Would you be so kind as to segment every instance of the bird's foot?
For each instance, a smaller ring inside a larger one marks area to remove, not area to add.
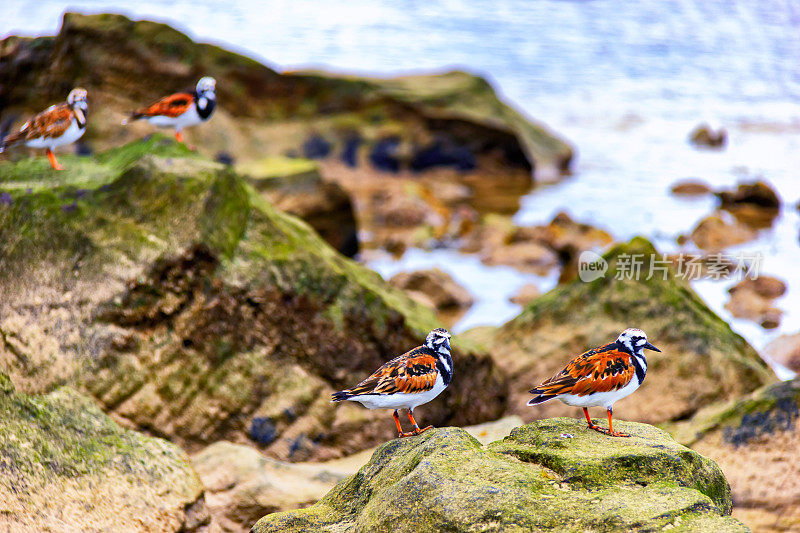
[[[428,430],[433,428],[433,426],[428,426],[424,428],[415,427],[412,431],[408,432],[398,432],[398,438],[410,437],[419,435],[424,432]]]
[[[592,424],[588,426],[588,428],[596,431],[605,435],[617,437],[630,437],[630,434],[614,431]]]

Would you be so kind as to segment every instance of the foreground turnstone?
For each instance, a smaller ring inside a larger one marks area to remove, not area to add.
[[[199,80],[194,91],[179,92],[162,98],[145,107],[138,109],[131,113],[129,117],[122,122],[123,125],[135,120],[144,119],[159,127],[170,127],[175,129],[175,138],[182,143],[182,129],[202,123],[210,118],[216,106],[215,82],[214,78],[204,77]]]
[[[622,332],[616,341],[588,351],[574,358],[557,374],[529,392],[538,395],[526,403],[530,406],[556,398],[568,405],[582,407],[589,428],[613,436],[628,437],[628,434],[613,431],[612,422],[612,407],[615,402],[633,393],[642,383],[646,375],[647,365],[643,350],[648,349],[660,352],[660,350],[647,341],[646,335],[641,329],[629,328]],[[606,406],[609,428],[607,430],[592,423],[587,407]]]
[[[64,169],[56,160],[53,150],[57,147],[73,143],[85,133],[88,107],[86,90],[81,88],[75,88],[68,94],[67,101],[52,106],[27,121],[21,128],[19,132],[8,135],[0,143],[0,153],[13,144],[23,143],[30,148],[45,148],[51,165],[56,171]]]
[[[432,400],[449,385],[453,374],[453,362],[450,352],[450,333],[441,328],[436,328],[428,334],[424,345],[415,348],[387,362],[367,378],[352,388],[337,392],[332,395],[332,401],[337,402],[345,400],[357,401],[369,409],[394,409],[393,415],[400,438],[420,434],[433,426],[420,429],[413,416],[413,409]],[[414,427],[413,432],[403,432],[398,415],[398,409],[407,409],[409,419]]]

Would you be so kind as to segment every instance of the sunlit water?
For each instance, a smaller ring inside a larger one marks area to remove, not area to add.
[[[354,0],[349,2],[283,1],[274,2],[198,0],[116,2],[40,0],[36,2],[5,0],[0,34],[54,34],[65,8],[86,12],[115,11],[168,22],[201,40],[217,42],[260,59],[277,68],[323,67],[335,71],[381,74],[458,67],[487,76],[508,100],[566,137],[579,149],[573,176],[559,184],[536,189],[525,198],[515,220],[522,225],[545,222],[561,209],[578,219],[604,227],[620,240],[642,233],[655,241],[662,252],[676,251],[675,236],[687,232],[715,206],[712,198],[688,201],[672,197],[667,190],[677,180],[694,176],[716,186],[734,186],[738,180],[762,177],[775,186],[786,204],[777,224],[756,241],[729,251],[763,252],[762,272],[787,280],[790,292],[776,303],[786,312],[781,328],[771,331],[731,317],[723,308],[729,283],[698,281],[694,286],[714,310],[758,348],[779,333],[800,331],[800,279],[794,274],[800,259],[796,203],[800,195],[800,62],[800,3],[785,1],[681,1],[671,2],[563,1],[429,2]],[[479,303],[458,323],[457,331],[479,324],[500,324],[518,310],[506,298],[532,278],[509,269],[484,267],[474,258],[451,252],[410,251],[398,262],[378,259],[371,265],[386,276],[403,269],[440,265],[475,294]],[[703,119],[727,128],[729,147],[722,152],[696,151],[685,142],[688,132]],[[545,289],[554,282],[550,278],[534,280]]]

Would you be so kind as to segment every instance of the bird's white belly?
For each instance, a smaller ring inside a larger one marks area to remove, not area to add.
[[[86,130],[79,127],[77,121],[73,119],[64,134],[59,137],[42,137],[30,140],[25,142],[25,145],[32,148],[48,148],[53,149],[57,147],[69,144],[74,142],[82,136],[85,131]]]
[[[193,103],[187,111],[177,117],[159,116],[148,117],[147,120],[152,124],[159,127],[171,127],[179,130],[183,128],[193,126],[199,124],[204,120],[198,115],[195,105]]]
[[[413,409],[418,406],[429,402],[439,395],[446,387],[442,380],[438,375],[433,388],[429,391],[418,393],[398,393],[387,395],[378,394],[368,395],[362,395],[350,398],[349,400],[359,402],[366,407],[370,409]]]
[[[639,388],[640,384],[636,376],[634,376],[630,383],[621,389],[605,392],[599,392],[592,394],[581,396],[569,394],[558,395],[558,399],[570,406],[584,407],[603,406],[609,408],[617,401],[629,395]]]

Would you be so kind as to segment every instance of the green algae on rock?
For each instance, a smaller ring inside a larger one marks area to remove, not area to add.
[[[706,306],[685,280],[679,278],[666,262],[653,263],[662,259],[650,242],[638,236],[628,243],[616,245],[603,256],[608,263],[608,269],[604,276],[588,283],[578,280],[562,285],[535,299],[513,320],[498,328],[481,328],[464,335],[492,348],[492,354],[498,365],[508,372],[512,383],[511,411],[526,420],[558,415],[576,416],[578,409],[554,400],[533,408],[524,405],[529,398],[527,390],[559,371],[568,360],[587,349],[613,341],[625,327],[638,327],[646,332],[650,341],[663,351],[647,353],[648,369],[646,379],[640,389],[615,405],[615,411],[624,418],[653,423],[687,418],[701,407],[723,399],[733,398],[776,380],[774,375],[752,347]],[[638,279],[630,269],[634,257],[641,264]]]
[[[94,402],[65,387],[43,396],[32,396],[15,392],[7,375],[0,372],[0,471],[0,529],[11,531],[59,531],[70,530],[95,531],[131,529],[145,531],[206,531],[210,520],[200,479],[191,466],[185,453],[169,442],[121,428],[102,412]]]
[[[11,200],[0,205],[0,359],[25,392],[48,390],[59,384],[72,384],[92,394],[106,410],[136,426],[194,449],[220,439],[257,442],[272,456],[295,461],[336,456],[373,445],[393,435],[394,427],[385,417],[354,406],[331,406],[328,395],[399,353],[419,344],[429,330],[439,325],[432,313],[389,285],[379,275],[338,254],[305,223],[272,207],[248,182],[229,168],[194,155],[175,157],[185,149],[159,137],[98,154],[60,175],[55,182],[28,179],[27,162],[0,165],[5,180],[0,188]],[[424,421],[438,425],[446,421],[468,425],[500,417],[506,408],[507,383],[489,357],[472,344],[455,342],[457,379],[442,397],[424,408]],[[92,168],[89,182],[82,168]],[[168,156],[158,155],[161,143]]]
[[[319,155],[338,153],[354,163],[362,157],[345,157],[344,153],[395,141],[411,150],[411,160],[391,156],[397,163],[418,167],[426,161],[443,162],[439,155],[470,165],[491,166],[492,160],[516,168],[563,171],[568,167],[573,151],[564,141],[503,103],[485,79],[461,72],[383,80],[335,76],[311,72],[281,74],[253,60],[212,45],[193,42],[188,36],[166,25],[148,21],[134,21],[116,14],[84,15],[66,12],[58,36],[29,38],[10,36],[0,42],[0,110],[24,115],[62,100],[75,83],[87,88],[92,108],[105,110],[91,117],[84,140],[98,149],[106,149],[152,129],[144,123],[121,128],[119,124],[126,110],[188,86],[192,88],[201,76],[210,75],[218,80],[219,105],[211,127],[192,128],[186,135],[209,155],[223,151],[241,160],[312,151]],[[307,141],[321,145],[321,151],[308,148]]]
[[[511,435],[484,448],[461,428],[432,429],[418,437],[392,440],[378,448],[368,463],[356,474],[338,484],[318,504],[305,509],[268,515],[254,525],[253,533],[305,531],[399,532],[474,531],[606,531],[623,530],[652,531],[672,526],[676,531],[693,531],[700,527],[721,531],[748,531],[742,524],[726,515],[730,512],[730,491],[721,470],[711,461],[674,442],[665,432],[642,424],[620,422],[621,428],[633,435],[630,439],[614,439],[586,430],[582,423],[571,419],[542,420],[513,430]]]

